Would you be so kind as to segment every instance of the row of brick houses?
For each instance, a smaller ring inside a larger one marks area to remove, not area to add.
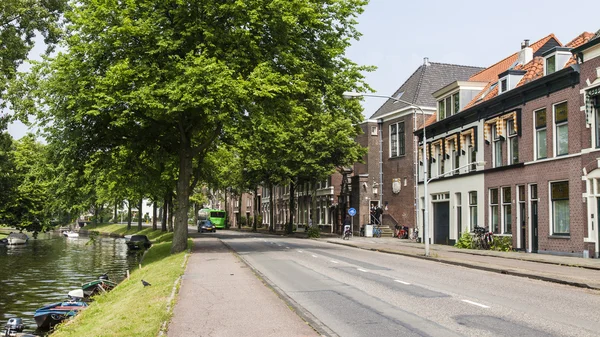
[[[369,150],[363,162],[334,175],[316,186],[317,209],[312,209],[313,188],[306,186],[298,188],[296,218],[298,225],[307,224],[310,218],[325,231],[339,232],[348,207],[354,207],[358,213],[353,219],[355,233],[369,218],[369,209],[373,206],[384,209],[382,220],[385,226],[405,225],[422,235],[425,201],[428,206],[429,241],[438,244],[454,244],[461,234],[479,226],[486,227],[497,236],[511,236],[514,248],[529,252],[598,257],[600,237],[597,220],[600,214],[600,30],[597,34],[583,33],[564,45],[553,33],[531,44],[525,39],[515,53],[486,68],[444,64],[426,61],[394,93],[362,126],[363,132],[356,140]],[[289,220],[289,191],[284,187],[275,187],[272,199],[266,189],[259,191],[263,223],[268,225],[270,204],[273,199],[276,226]],[[428,194],[424,196],[424,164],[428,169]],[[426,136],[425,156],[423,156],[423,130]]]

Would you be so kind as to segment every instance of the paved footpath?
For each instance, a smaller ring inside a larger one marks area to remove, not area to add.
[[[171,321],[169,325],[167,335],[171,337],[205,336],[216,337],[229,337],[250,336],[271,337],[320,336],[311,327],[287,306],[285,302],[281,299],[256,276],[249,267],[216,238],[193,238],[194,243],[183,278]]]

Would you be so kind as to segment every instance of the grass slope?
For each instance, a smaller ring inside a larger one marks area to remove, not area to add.
[[[170,319],[171,312],[166,312],[175,281],[183,274],[185,268],[184,263],[185,253],[170,255],[172,234],[150,229],[126,231],[126,227],[122,225],[100,225],[87,229],[107,233],[131,234],[138,233],[147,235],[154,244],[144,256],[142,268],[132,272],[129,280],[124,280],[110,292],[96,297],[94,302],[71,321],[58,327],[51,337],[76,336],[128,336],[157,336],[163,323]],[[144,287],[141,280],[149,282],[152,286]]]

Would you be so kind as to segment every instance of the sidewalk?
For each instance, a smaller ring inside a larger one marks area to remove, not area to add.
[[[254,274],[251,269],[234,254],[217,238],[193,238],[194,244],[183,278],[171,321],[168,327],[168,337],[190,336],[233,337],[242,336],[318,336],[320,335],[288,307],[288,303],[284,302]]]
[[[359,248],[426,259],[439,262],[511,275],[543,280],[552,282],[593,289],[600,290],[600,259],[588,259],[564,256],[515,252],[506,252],[460,249],[452,246],[440,245],[430,245],[430,257],[424,257],[424,244],[416,243],[409,240],[402,240],[395,238],[368,238],[355,236],[349,240],[343,240],[338,237],[325,237],[318,240],[334,244],[344,245]]]

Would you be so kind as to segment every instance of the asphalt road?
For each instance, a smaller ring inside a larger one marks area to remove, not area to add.
[[[311,240],[224,231],[220,231],[215,235],[234,250],[321,334],[332,336],[587,336],[598,336],[600,332],[600,292],[438,263],[401,256],[363,250]]]

